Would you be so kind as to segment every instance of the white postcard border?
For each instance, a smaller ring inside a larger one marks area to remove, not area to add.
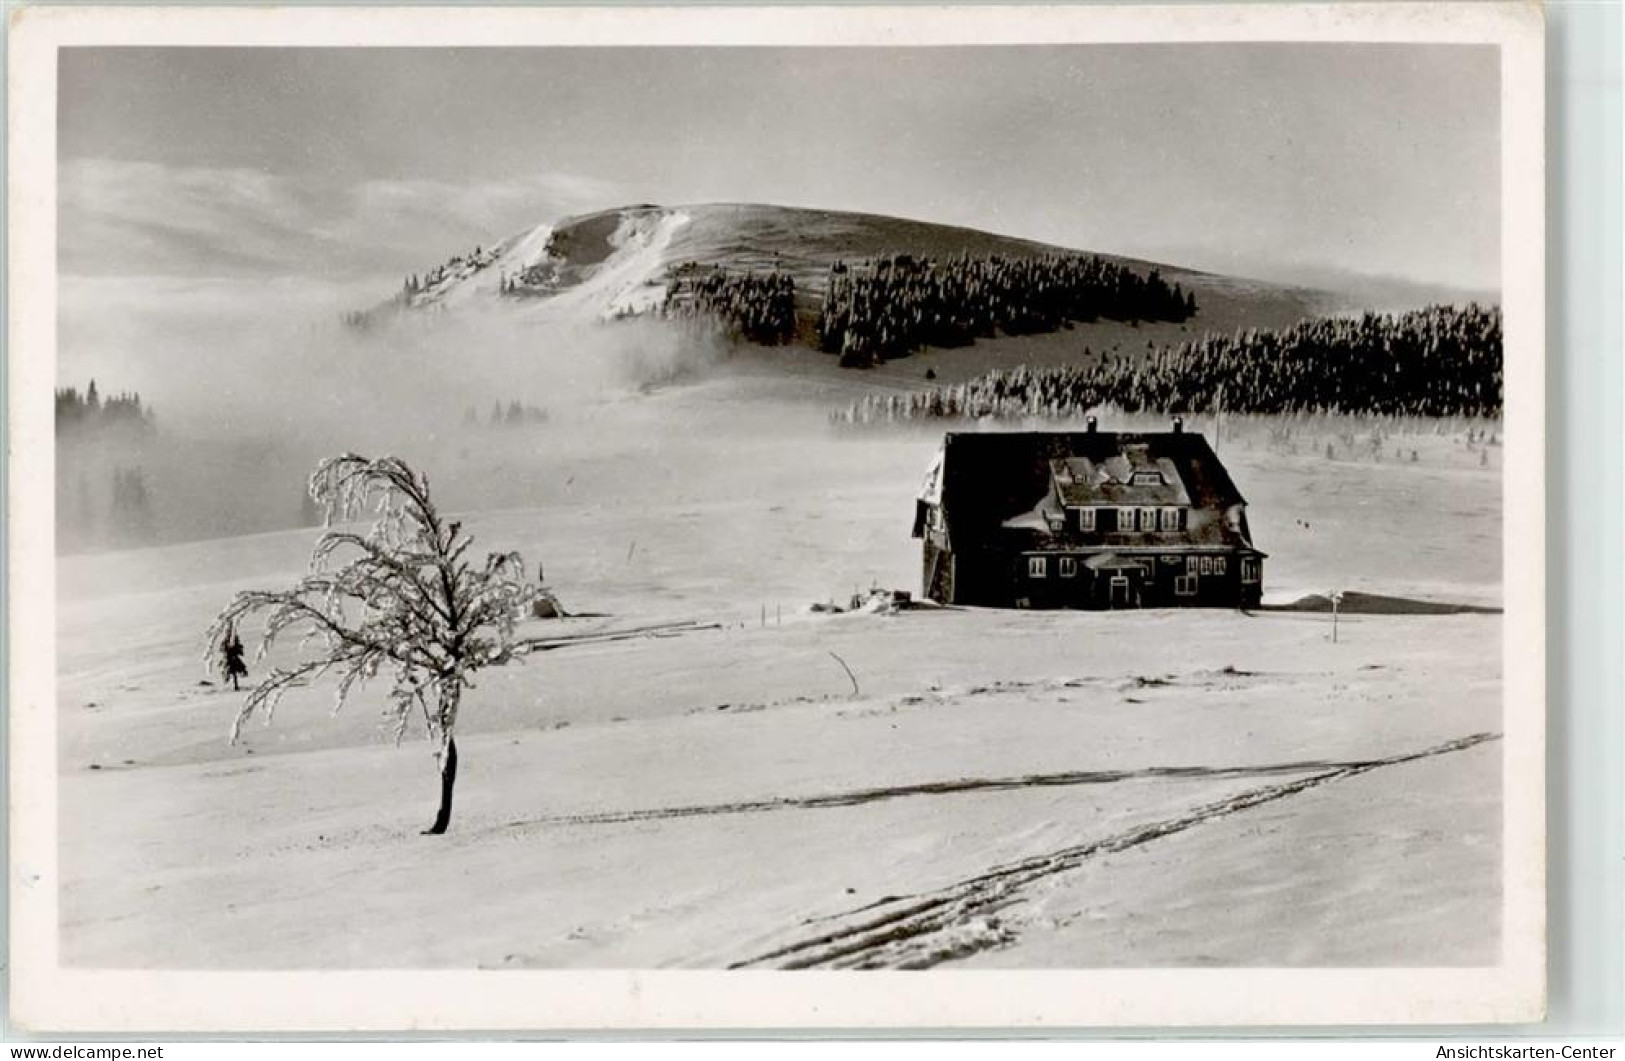
[[[513,8],[24,8],[12,15],[9,80],[9,518],[12,1017],[23,1028],[98,1032],[356,1032],[469,1030],[1011,1028],[1529,1022],[1545,1014],[1544,166],[1542,9],[1531,3],[1379,4],[1149,7]],[[1148,41],[1367,41],[1493,43],[1502,47],[1502,258],[1506,356],[1504,523],[1504,732],[1503,957],[1498,967],[1464,969],[1187,969],[894,973],[603,971],[168,972],[63,968],[58,960],[53,439],[49,401],[55,378],[56,50],[74,45],[767,45],[935,46]]]

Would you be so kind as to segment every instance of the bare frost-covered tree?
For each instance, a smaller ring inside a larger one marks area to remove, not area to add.
[[[297,661],[275,666],[248,694],[231,728],[234,743],[246,722],[259,713],[268,724],[282,695],[331,674],[337,675],[337,711],[357,685],[385,670],[391,679],[388,710],[398,742],[421,717],[428,736],[437,743],[441,790],[438,813],[427,833],[442,834],[449,825],[457,765],[454,736],[462,697],[477,670],[510,662],[525,653],[526,644],[516,639],[514,622],[541,590],[526,581],[523,561],[517,553],[490,553],[481,564],[468,559],[473,540],[457,522],[443,519],[431,499],[427,479],[393,456],[375,460],[349,454],[323,461],[309,480],[309,494],[324,511],[328,528],[312,550],[309,573],[289,590],[240,592],[212,623],[207,634],[209,658],[219,655],[222,641],[252,616],[265,615],[259,660],[281,641],[297,642]],[[370,516],[375,520],[365,534],[335,526]]]

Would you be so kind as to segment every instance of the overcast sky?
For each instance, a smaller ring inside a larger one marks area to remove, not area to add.
[[[755,201],[894,214],[1272,279],[1315,281],[1334,269],[1487,290],[1499,287],[1498,61],[1494,47],[1270,44],[886,49],[67,49],[60,55],[60,265],[66,273],[108,275],[349,277],[416,270],[470,246],[561,215],[635,202]]]

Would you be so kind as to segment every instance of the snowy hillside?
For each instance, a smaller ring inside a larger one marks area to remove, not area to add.
[[[421,275],[419,285],[391,305],[415,309],[489,307],[502,303],[527,310],[603,319],[647,311],[659,303],[672,268],[688,263],[747,271],[788,271],[805,298],[821,298],[832,261],[852,262],[898,254],[943,258],[954,255],[1025,257],[1057,253],[1093,253],[970,229],[877,215],[750,204],[711,204],[670,207],[646,205],[628,206],[535,226],[492,246],[461,254]],[[1228,327],[1234,318],[1255,327],[1271,327],[1346,308],[1345,301],[1331,293],[1224,276],[1101,253],[1101,257],[1140,270],[1156,269],[1194,293],[1215,325]]]
[[[305,565],[314,529],[61,559],[58,570],[62,956],[69,964],[176,968],[916,966],[1474,965],[1498,954],[1502,730],[1499,614],[1344,614],[1334,642],[1330,615],[1298,611],[812,611],[868,586],[918,588],[920,549],[909,533],[914,493],[941,439],[936,431],[830,434],[816,404],[798,409],[765,396],[783,377],[726,377],[556,416],[501,450],[458,439],[433,481],[486,549],[521,549],[571,610],[604,617],[562,620],[569,632],[682,621],[719,625],[691,635],[587,645],[489,672],[466,703],[459,820],[438,842],[418,835],[433,808],[434,762],[420,740],[396,747],[380,724],[384,689],[371,685],[335,717],[330,685],[289,695],[273,723],[233,748],[224,738],[242,699],[200,668],[201,630],[236,589],[286,586]],[[1335,589],[1493,608],[1500,604],[1501,471],[1440,428],[1403,439],[1418,461],[1327,459],[1322,437],[1285,450],[1258,434],[1226,433],[1223,459],[1248,498],[1272,602]],[[525,506],[460,510],[480,483],[506,483]],[[868,930],[894,918],[906,934]]]
[[[273,726],[225,741],[244,696],[201,668],[202,632],[235,591],[289,586],[306,564],[315,528],[243,535],[244,523],[199,518],[233,537],[58,558],[57,707],[61,808],[60,952],[68,965],[166,968],[812,968],[1487,965],[1499,954],[1502,788],[1501,425],[1415,418],[1387,424],[1191,414],[1247,497],[1270,606],[1348,591],[1339,619],[1308,607],[1104,612],[830,609],[869,588],[918,590],[922,551],[910,534],[916,491],[943,438],[936,426],[834,429],[831,405],[1005,366],[1139,352],[1199,331],[1271,326],[1318,311],[1310,293],[1168,269],[1202,304],[1190,321],[1095,320],[1047,334],[1001,335],[853,371],[802,344],[713,350],[671,321],[594,323],[655,305],[669,269],[686,262],[789,272],[816,298],[830,262],[899,253],[1012,255],[1049,249],[998,236],[886,218],[744,206],[644,206],[537,227],[413,277],[394,314],[424,325],[344,336],[253,380],[255,401],[287,412],[279,445],[190,446],[179,436],[152,493],[176,512],[202,505],[208,460],[229,472],[213,490],[229,506],[283,505],[291,525],[311,459],[336,452],[391,452],[419,468],[484,550],[518,549],[576,617],[525,624],[599,638],[484,674],[465,704],[458,818],[446,837],[422,838],[437,780],[427,744],[394,746],[376,683],[334,716],[331,683],[288,695]],[[1162,430],[1163,418],[1114,416],[1110,429]]]
[[[408,308],[459,307],[496,299],[507,294],[518,300],[558,296],[558,304],[601,316],[648,310],[658,300],[672,236],[690,221],[685,213],[653,207],[633,207],[564,221],[557,225],[542,224],[508,238],[495,247],[457,256],[428,273],[405,300]]]

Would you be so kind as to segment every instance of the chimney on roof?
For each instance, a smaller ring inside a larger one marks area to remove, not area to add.
[[[1183,421],[1182,417],[1174,417],[1172,423],[1172,430],[1174,434],[1181,434],[1183,431]]]
[[[1086,432],[1093,435],[1097,429],[1097,418],[1091,415],[1086,418]]]

